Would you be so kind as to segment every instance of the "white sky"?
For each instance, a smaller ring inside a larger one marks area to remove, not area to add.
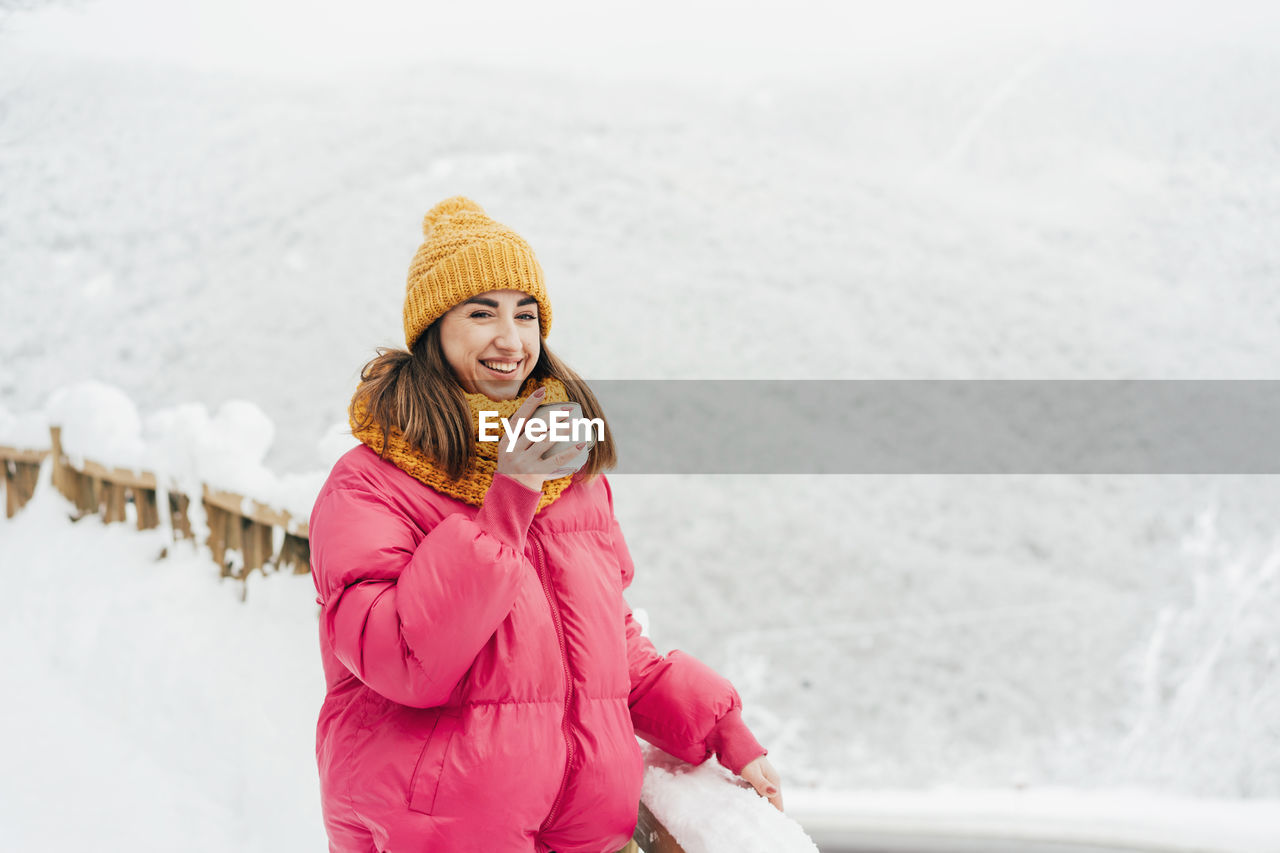
[[[1130,0],[1050,2],[1031,0],[898,0],[892,2],[653,0],[644,4],[491,0],[482,4],[366,0],[358,5],[324,0],[84,0],[78,9],[19,13],[8,20],[9,38],[26,47],[262,73],[308,76],[362,67],[397,66],[415,61],[464,60],[486,65],[546,68],[593,74],[732,77],[759,72],[807,77],[861,64],[909,63],[946,53],[977,52],[991,44],[1037,45],[1080,40],[1133,48],[1175,49],[1196,41],[1249,42],[1263,46],[1280,44],[1280,5],[1266,0]]]

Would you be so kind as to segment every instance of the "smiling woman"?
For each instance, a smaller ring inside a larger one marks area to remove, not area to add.
[[[636,826],[643,763],[635,735],[686,761],[700,763],[713,755],[781,808],[779,779],[741,718],[741,702],[732,685],[692,657],[676,650],[664,656],[643,636],[622,595],[635,573],[603,473],[617,457],[602,409],[586,383],[546,347],[552,314],[540,267],[527,243],[468,199],[456,197],[437,204],[424,219],[424,241],[410,266],[404,311],[407,350],[382,350],[363,370],[350,410],[352,430],[362,443],[337,461],[313,508],[310,526],[312,574],[322,607],[319,642],[328,686],[315,741],[330,851],[440,850],[497,853],[599,853],[623,848]],[[554,452],[527,431],[507,443],[480,440],[482,416],[518,424],[549,403],[551,412],[577,411],[603,425],[599,440]]]

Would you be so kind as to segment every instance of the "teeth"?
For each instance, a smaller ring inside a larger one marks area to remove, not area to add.
[[[485,366],[496,371],[506,373],[513,372],[518,365],[518,362],[505,362],[481,361]]]

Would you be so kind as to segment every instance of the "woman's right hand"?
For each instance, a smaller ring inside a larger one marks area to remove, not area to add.
[[[541,458],[547,447],[546,441],[533,441],[524,434],[523,425],[545,399],[545,389],[539,389],[523,403],[510,420],[512,424],[520,426],[520,434],[512,448],[508,449],[508,440],[505,433],[500,441],[496,471],[517,481],[534,491],[541,491],[543,481],[562,475],[555,473],[577,456],[586,443],[581,443],[561,453],[546,459]],[[566,404],[566,411],[573,410]]]
[[[783,804],[780,777],[769,761],[763,755],[748,763],[742,770],[740,776],[752,785],[759,796],[766,798],[778,811],[783,811]]]

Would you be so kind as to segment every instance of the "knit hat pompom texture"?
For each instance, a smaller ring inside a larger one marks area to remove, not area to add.
[[[404,310],[405,345],[410,349],[429,325],[457,304],[487,291],[510,289],[526,292],[537,299],[541,336],[547,338],[551,323],[551,310],[544,283],[543,272],[528,243],[509,228],[489,218],[479,204],[460,195],[439,202],[425,215],[423,223],[424,241],[416,252],[409,269]]]

